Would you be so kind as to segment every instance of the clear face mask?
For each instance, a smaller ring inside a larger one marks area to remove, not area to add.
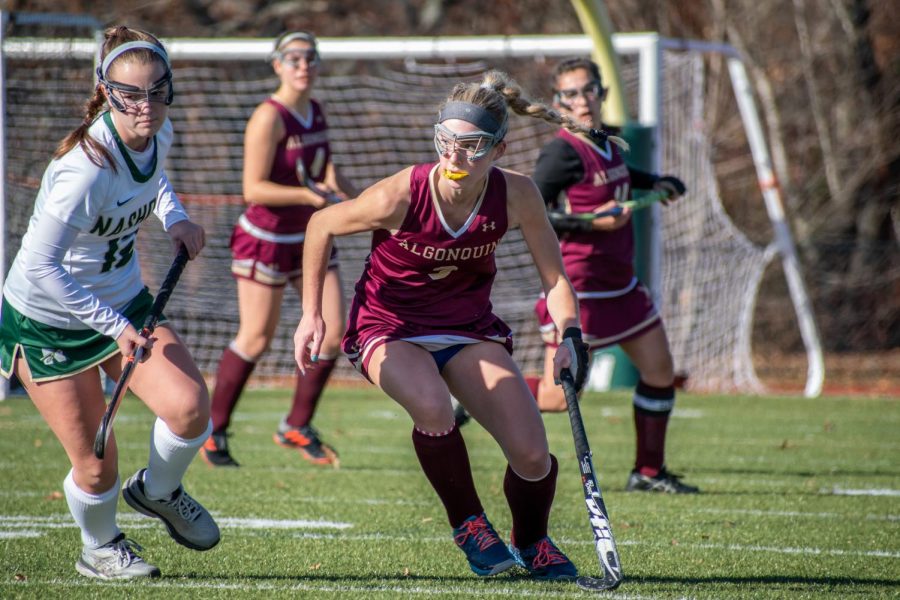
[[[172,75],[170,71],[148,89],[144,89],[134,86],[113,81],[107,81],[103,82],[109,96],[110,102],[119,112],[138,111],[142,103],[159,103],[167,105],[171,105],[174,95],[172,83]]]
[[[273,56],[284,65],[293,69],[298,68],[303,61],[308,67],[316,67],[319,63],[319,56],[316,48],[310,48],[306,49],[289,49],[282,51],[278,51]]]
[[[474,162],[486,156],[499,140],[492,134],[482,131],[459,134],[453,132],[441,124],[434,124],[434,143],[437,153],[441,156],[448,157],[457,152],[463,152],[468,162]]]
[[[555,95],[557,103],[566,106],[580,96],[584,98],[588,101],[594,101],[604,97],[606,91],[599,81],[593,80],[581,88],[573,88],[557,90]]]

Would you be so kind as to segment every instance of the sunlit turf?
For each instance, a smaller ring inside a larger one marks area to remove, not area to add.
[[[159,523],[136,514],[120,500],[120,527],[145,548],[144,558],[163,569],[162,579],[137,583],[100,583],[80,577],[73,568],[81,543],[62,496],[62,481],[70,467],[61,448],[26,397],[14,397],[0,404],[0,597],[299,597],[446,598],[591,597],[571,584],[536,583],[515,572],[484,580],[472,574],[452,541],[444,512],[420,469],[410,440],[411,422],[402,410],[375,389],[331,389],[327,390],[314,424],[341,455],[340,469],[316,467],[273,443],[272,435],[289,402],[288,391],[264,390],[246,392],[235,415],[230,442],[241,469],[213,470],[197,459],[184,481],[189,491],[212,511],[222,526],[222,543],[205,554],[184,549],[170,540]],[[626,393],[588,394],[581,406],[627,580],[610,598],[786,598],[894,598],[900,596],[900,405],[898,399],[817,398],[680,395],[669,432],[668,465],[704,491],[698,496],[660,496],[622,491],[635,453],[630,397]],[[551,448],[561,462],[550,533],[585,574],[598,576],[567,415],[544,415]],[[501,535],[508,537],[510,519],[502,488],[505,461],[494,441],[474,422],[463,428],[482,502]],[[122,480],[145,464],[152,415],[137,399],[126,398],[116,420]]]

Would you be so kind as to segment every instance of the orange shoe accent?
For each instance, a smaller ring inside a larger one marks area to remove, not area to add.
[[[321,449],[324,455],[322,456],[315,456],[309,451],[310,440],[295,430],[291,430],[281,435],[277,433],[273,435],[273,441],[278,445],[282,447],[296,450],[304,459],[313,464],[325,466],[332,465],[335,469],[339,468],[339,460],[335,451],[324,443],[321,443]]]

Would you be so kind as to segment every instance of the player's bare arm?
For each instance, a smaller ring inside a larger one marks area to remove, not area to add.
[[[516,173],[506,172],[509,189],[508,203],[511,225],[518,224],[535,262],[547,300],[548,309],[559,332],[565,331],[571,327],[580,329],[580,324],[577,299],[574,289],[565,273],[556,235],[549,223],[539,191],[531,179]],[[570,366],[572,358],[565,346],[560,346],[554,358],[554,376],[558,378],[561,370]]]
[[[614,231],[630,223],[632,212],[631,208],[626,206],[622,208],[622,212],[617,215],[609,215],[596,218],[592,220],[592,231]],[[618,206],[618,201],[612,200],[599,206],[594,212],[600,213],[610,210]]]
[[[247,124],[244,137],[244,159],[242,187],[245,202],[270,206],[312,205],[318,208],[323,206],[327,203],[322,197],[303,187],[282,185],[273,182],[269,179],[278,143],[285,134],[284,125],[277,110],[267,102],[257,107]]]
[[[401,226],[406,215],[410,199],[409,189],[410,167],[371,186],[355,199],[330,206],[312,216],[308,225],[304,245],[303,268],[303,315],[294,336],[296,361],[302,372],[315,362],[324,339],[325,325],[321,312],[322,296],[326,270],[334,237],[382,229],[395,230]]]
[[[578,311],[574,291],[565,273],[558,245],[558,240],[547,218],[543,202],[537,187],[531,179],[521,174],[505,171],[509,188],[508,207],[511,228],[518,225],[533,257],[546,295],[559,330],[563,331],[570,326],[578,326]]]

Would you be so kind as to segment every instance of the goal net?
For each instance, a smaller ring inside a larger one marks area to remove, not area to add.
[[[663,50],[662,59],[659,171],[680,175],[690,192],[683,200],[661,211],[661,277],[656,291],[671,342],[677,371],[688,374],[690,389],[761,391],[750,354],[752,311],[761,276],[773,253],[745,238],[731,223],[719,200],[704,120],[704,64],[700,53]],[[214,375],[221,353],[239,328],[235,284],[230,274],[229,236],[243,208],[241,193],[243,127],[255,106],[275,90],[278,83],[264,57],[270,49],[270,41],[167,40],[175,71],[176,99],[169,112],[177,135],[166,165],[169,177],[194,219],[206,228],[208,245],[200,257],[189,265],[166,309],[205,374]],[[325,61],[314,94],[326,109],[335,162],[360,189],[411,164],[436,160],[431,137],[437,106],[457,81],[476,79],[488,68],[504,69],[518,81],[530,97],[550,99],[550,69],[559,56],[590,53],[584,36],[563,36],[564,44],[530,43],[532,50],[491,52],[485,40],[456,43],[440,56],[418,57],[403,40],[396,40],[390,53],[384,41],[323,40],[320,47]],[[42,173],[57,142],[80,121],[82,105],[92,91],[93,39],[82,28],[66,40],[57,31],[41,40],[21,38],[6,38],[6,87],[5,274],[22,238]],[[499,272],[493,295],[494,310],[509,323],[516,335],[515,355],[524,373],[541,371],[543,350],[532,308],[540,290],[536,272],[519,231],[511,231],[496,252]],[[301,312],[299,299],[287,292],[275,341],[255,371],[255,382],[280,380],[294,373],[292,336]],[[530,174],[542,144],[554,136],[555,128],[534,119],[511,117],[509,148],[500,165]],[[165,234],[150,225],[140,233],[138,249],[145,281],[155,291],[173,257]],[[344,290],[349,298],[369,249],[368,234],[338,239]],[[640,111],[642,76],[639,53],[622,54],[624,83],[634,111]],[[336,378],[359,378],[346,361],[340,361]]]

